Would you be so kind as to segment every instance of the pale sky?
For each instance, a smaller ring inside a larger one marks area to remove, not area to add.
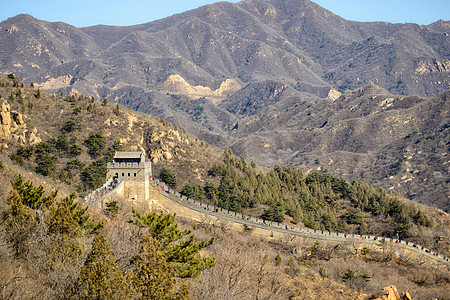
[[[77,1],[55,0],[0,0],[0,22],[19,14],[29,14],[38,19],[54,22],[61,21],[77,27],[83,27],[101,24],[122,26],[140,24],[163,18],[208,4],[219,2],[212,0],[125,0],[81,0]],[[441,19],[450,21],[450,0],[311,0],[345,19],[357,21],[384,21],[394,23],[416,23],[426,25]],[[239,2],[239,0],[232,0],[228,2]]]

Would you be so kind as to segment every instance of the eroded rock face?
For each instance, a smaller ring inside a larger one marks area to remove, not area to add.
[[[38,136],[37,135],[37,129],[35,128],[33,128],[33,130],[28,132],[27,137],[29,145],[35,145],[41,142],[42,141],[40,137]]]
[[[329,93],[328,94],[327,98],[333,101],[337,100],[341,95],[342,94],[338,91],[334,89],[330,89]]]
[[[404,292],[400,295],[398,292],[397,288],[393,285],[390,286],[383,289],[383,294],[382,298],[378,298],[375,300],[412,300],[411,296],[410,295],[408,292]]]
[[[0,106],[0,124],[5,125],[10,125],[11,121],[10,112],[10,105],[6,102],[2,102]]]
[[[10,106],[7,102],[2,102],[0,106],[0,137],[1,139],[9,141],[11,138],[11,133],[10,129],[11,121]]]
[[[161,160],[166,161],[172,161],[174,154],[178,153],[181,149],[180,145],[189,145],[189,140],[181,135],[178,130],[170,129],[167,131],[163,131],[155,130],[148,136],[150,148],[152,163],[156,163]]]
[[[230,95],[242,88],[240,84],[236,80],[232,79],[228,79],[222,82],[219,88],[213,91],[210,87],[200,86],[201,85],[194,86],[190,85],[184,78],[177,74],[174,74],[169,76],[165,82],[161,84],[158,88],[171,92],[186,94],[205,96],[209,96],[213,95],[218,96],[225,96]]]
[[[450,60],[446,59],[441,60],[433,59],[430,59],[426,60],[420,60],[417,64],[417,66],[415,72],[417,74],[424,74],[436,72],[449,72],[450,70]]]
[[[227,96],[232,94],[241,89],[242,87],[236,80],[232,79],[228,79],[221,83],[220,87],[216,90],[214,92],[215,95],[223,96]]]
[[[7,143],[17,143],[20,145],[33,145],[42,141],[37,135],[37,130],[32,131],[28,131],[26,124],[24,120],[24,116],[20,112],[11,111],[11,106],[4,100],[0,105],[0,140],[2,140],[2,148],[8,147]]]
[[[22,126],[20,125],[25,125],[25,121],[24,123],[23,118],[22,114],[21,114],[17,112],[11,112],[11,114],[12,118],[17,125]]]

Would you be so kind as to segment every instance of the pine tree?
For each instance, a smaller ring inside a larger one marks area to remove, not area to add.
[[[120,271],[114,254],[105,238],[102,234],[97,234],[94,238],[92,248],[87,257],[80,274],[79,280],[81,287],[81,299],[125,299],[130,298],[130,288],[123,275]]]
[[[8,242],[11,244],[16,256],[20,256],[26,253],[28,249],[27,242],[36,226],[36,215],[32,209],[23,204],[20,195],[14,188],[9,194],[7,202],[10,206],[8,209],[2,212],[3,227],[4,227]]]
[[[121,115],[120,114],[120,109],[119,104],[115,104],[117,105],[113,108],[113,113],[117,116]]]
[[[275,263],[278,267],[279,266],[283,263],[283,259],[280,253],[277,253],[276,257],[275,258]]]
[[[178,179],[177,179],[175,174],[173,173],[168,169],[164,167],[163,167],[160,172],[160,176],[161,180],[167,184],[170,188],[174,189],[177,187],[178,183]]]
[[[11,183],[12,188],[18,193],[19,201],[23,204],[33,209],[45,207],[49,207],[55,200],[57,194],[56,190],[47,196],[44,195],[44,189],[42,186],[34,187],[31,181],[24,182],[22,177],[18,176],[15,181]]]
[[[163,254],[167,261],[169,266],[173,269],[178,277],[184,278],[197,276],[202,271],[215,265],[215,258],[203,257],[198,254],[201,249],[213,243],[214,239],[206,241],[195,242],[194,235],[190,235],[188,240],[179,242],[178,244],[168,246],[163,250]]]
[[[88,153],[94,158],[97,158],[101,156],[102,152],[105,148],[106,142],[104,138],[101,134],[90,134],[88,138],[84,141],[84,145],[89,149]]]
[[[205,269],[213,266],[215,262],[213,258],[207,257],[203,257],[199,254],[200,250],[207,246],[211,245],[214,241],[214,237],[207,241],[202,241],[196,242],[193,234],[186,240],[181,239],[186,235],[190,234],[190,230],[181,231],[175,221],[175,214],[162,214],[150,213],[145,215],[133,209],[133,218],[127,221],[138,226],[148,228],[148,233],[150,237],[156,239],[161,246],[162,253],[170,266],[174,269],[177,276],[182,277],[193,277]]]
[[[48,227],[48,234],[58,234],[67,235],[68,237],[75,238],[81,236],[82,232],[82,228],[80,225],[86,217],[80,212],[70,205],[74,205],[73,198],[68,197],[56,203],[50,208],[49,213],[45,221]]]
[[[135,267],[135,268],[129,277],[135,292],[136,292],[136,299],[164,299],[168,300],[177,299],[188,299],[189,295],[187,287],[183,285],[178,291],[175,287],[176,281],[172,270],[167,265],[166,260],[160,250],[161,246],[160,243],[149,235],[144,235],[142,238],[139,254],[133,258],[132,263]]]

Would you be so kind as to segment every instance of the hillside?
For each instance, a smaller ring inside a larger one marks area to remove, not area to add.
[[[308,184],[310,205],[322,205],[320,213],[331,212],[324,204],[329,201],[336,202],[336,212],[348,205],[328,191],[328,186],[301,177],[300,170],[279,169],[268,174],[251,164],[252,172],[244,167],[244,160],[218,150],[188,135],[166,121],[139,114],[101,99],[94,99],[80,95],[49,94],[12,76],[0,77],[1,112],[0,199],[1,220],[0,225],[0,254],[2,298],[6,299],[25,294],[32,298],[44,295],[54,298],[70,295],[75,298],[80,297],[85,289],[82,276],[94,276],[85,270],[96,257],[114,269],[115,278],[120,278],[119,271],[134,289],[139,289],[138,281],[126,276],[135,271],[137,266],[129,262],[144,251],[150,251],[158,261],[164,255],[152,248],[140,248],[144,230],[126,222],[129,218],[136,219],[142,218],[132,213],[131,206],[145,211],[149,203],[132,203],[118,197],[118,211],[116,215],[107,210],[88,208],[89,220],[81,198],[75,196],[76,205],[66,196],[75,191],[80,196],[97,183],[82,177],[85,170],[102,162],[119,143],[126,150],[146,150],[154,166],[154,174],[158,177],[160,167],[167,167],[174,171],[180,180],[180,187],[208,181],[223,181],[218,174],[213,179],[207,170],[214,169],[223,170],[239,176],[231,179],[238,185],[254,176],[269,186],[276,179],[278,172],[287,185],[279,188],[280,196],[268,188],[267,192],[274,197],[289,198],[293,188],[302,189]],[[207,265],[199,277],[185,278],[178,273],[176,280],[179,285],[187,284],[192,299],[210,299],[215,297],[246,298],[256,294],[270,299],[315,297],[319,295],[323,298],[359,298],[379,295],[389,273],[389,284],[394,284],[420,298],[445,295],[448,285],[448,272],[439,267],[424,265],[421,257],[415,257],[403,252],[396,256],[392,245],[379,245],[365,249],[346,245],[278,240],[265,241],[248,233],[229,232],[225,224],[214,226],[207,222],[199,223],[177,218],[181,230],[199,227],[195,232],[196,241],[210,241],[212,236],[216,237],[215,244],[205,243],[201,254],[203,258],[215,257],[215,266]],[[433,222],[432,226],[413,221],[411,232],[414,240],[448,254],[448,216],[442,211],[414,205],[403,199],[399,207],[401,214],[420,211]],[[101,235],[92,231],[91,221],[95,223],[102,221],[106,223]],[[34,188],[23,189],[16,180],[18,175],[31,182]],[[98,155],[88,142],[94,134],[98,145],[104,143]],[[394,215],[386,215],[385,221],[390,222],[383,228],[390,232]],[[112,290],[125,294],[130,292],[122,280],[119,289]],[[229,186],[231,201],[240,191]],[[321,228],[320,217],[309,225],[303,220],[306,225]],[[365,211],[362,216],[365,221],[376,223]],[[313,175],[313,177],[337,180],[342,183],[337,177]],[[167,278],[158,266],[151,266],[163,278]],[[42,196],[35,190],[40,184],[44,187]],[[100,249],[104,252],[95,256],[90,249]],[[53,189],[58,189],[57,197],[50,196]],[[219,284],[232,279],[236,284]],[[71,170],[72,177],[60,175]],[[349,230],[356,230],[355,224],[350,224]],[[369,222],[369,230],[376,230]],[[249,176],[242,176],[245,169]],[[169,283],[166,291],[172,291]],[[263,202],[268,208],[272,204]]]
[[[77,28],[67,24],[42,21],[27,15],[13,17],[0,24],[0,71],[4,74],[12,73],[44,90],[59,94],[82,94],[110,101],[169,121],[207,142],[223,149],[231,148],[234,153],[267,168],[277,165],[303,166],[304,170],[327,170],[351,180],[362,179],[375,186],[402,193],[415,201],[449,210],[446,158],[448,138],[449,40],[449,22],[441,20],[429,25],[351,22],[309,1],[247,0],[236,4],[221,2],[152,22],[128,27],[100,26]]]
[[[175,127],[166,121],[136,113],[117,104],[111,104],[105,99],[100,100],[82,95],[49,94],[29,85],[25,85],[19,78],[10,75],[9,79],[0,75],[0,149],[23,167],[62,182],[68,187],[82,193],[97,187],[105,181],[106,163],[111,160],[115,150],[122,149],[129,151],[145,150],[149,156],[157,175],[160,165],[183,165],[179,172],[184,177],[200,174],[200,170],[207,169],[211,163],[220,159],[223,153],[186,134],[182,128]]]
[[[291,95],[288,88],[275,98],[282,99],[263,112],[242,118],[230,135],[231,149],[236,153],[266,166],[276,163],[281,165],[300,166],[307,170],[315,170],[343,176],[349,180],[363,180],[375,186],[402,193],[410,199],[449,210],[448,178],[444,175],[448,173],[449,115],[449,90],[431,98],[423,98],[415,96],[396,96],[373,84],[351,92],[345,93],[334,101],[324,100],[313,102]]]
[[[312,172],[305,172],[301,169],[275,167],[270,173],[262,170],[253,162],[247,165],[244,158],[233,158],[231,151],[221,151],[185,133],[184,129],[174,126],[163,120],[159,120],[110,103],[105,99],[99,100],[81,95],[48,94],[31,85],[27,86],[18,78],[10,75],[6,78],[0,76],[1,126],[1,151],[22,167],[54,181],[64,190],[77,192],[81,197],[104,183],[106,171],[106,162],[110,162],[116,150],[145,150],[152,163],[154,176],[163,178],[160,171],[164,168],[179,178],[173,186],[189,197],[215,203],[223,208],[239,212],[246,210],[258,217],[265,215],[268,220],[279,219],[316,229],[355,233],[375,233],[391,236],[398,234],[403,238],[418,241],[427,246],[429,242],[424,234],[433,223],[440,224],[434,228],[436,236],[445,236],[445,218],[441,220],[443,213],[427,209],[432,214],[427,217],[420,208],[410,204],[404,205],[392,194],[388,194],[382,189],[375,189],[360,181],[357,171],[353,175],[356,181],[351,183],[340,177]],[[351,93],[334,103],[338,106],[340,101],[356,101],[360,99]],[[366,96],[372,92],[381,93],[375,86],[365,90]],[[388,169],[400,173],[406,172],[399,165]],[[410,168],[415,160],[410,158],[403,162]],[[403,105],[412,101],[397,100],[393,105]],[[238,133],[247,127],[242,125],[233,131]],[[445,253],[446,238],[439,251]],[[343,123],[347,122],[344,117],[337,116]],[[323,165],[316,160],[319,171]],[[387,223],[380,227],[381,218]],[[357,215],[357,221],[348,215]],[[411,169],[409,173],[420,176]],[[360,109],[370,109],[363,106],[359,105]],[[370,110],[365,113],[375,116]],[[420,98],[415,97],[416,102],[420,103]],[[351,111],[348,119],[353,120]],[[332,143],[324,141],[331,148]],[[375,147],[371,144],[365,147]]]
[[[194,228],[196,240],[207,240],[214,236],[216,241],[202,250],[202,257],[214,257],[215,265],[206,269],[194,278],[169,277],[161,251],[150,248],[140,250],[143,244],[141,238],[146,231],[124,221],[133,216],[129,207],[145,207],[144,203],[129,203],[119,198],[119,213],[115,218],[111,213],[90,208],[87,214],[82,203],[75,206],[74,216],[81,211],[81,217],[90,217],[77,227],[72,218],[67,218],[62,225],[71,225],[72,232],[62,226],[55,228],[55,212],[72,212],[73,206],[65,211],[56,209],[62,206],[64,195],[60,194],[51,210],[31,209],[24,205],[19,213],[30,212],[40,216],[35,222],[41,226],[33,226],[29,219],[18,229],[11,233],[11,219],[5,221],[5,216],[11,213],[11,196],[7,196],[7,189],[2,189],[0,204],[1,217],[0,228],[0,265],[2,269],[0,276],[1,298],[6,299],[27,295],[31,298],[57,298],[70,296],[74,299],[83,299],[87,292],[90,296],[103,293],[112,297],[125,295],[129,299],[141,299],[132,291],[140,286],[131,277],[138,265],[129,262],[142,256],[144,250],[157,261],[147,265],[152,274],[152,283],[158,283],[168,278],[172,278],[173,283],[164,285],[163,291],[165,298],[170,294],[176,279],[177,287],[187,284],[190,296],[182,299],[249,298],[255,295],[263,296],[267,299],[299,299],[320,297],[324,299],[358,299],[381,296],[386,283],[396,285],[403,291],[408,290],[414,299],[426,299],[438,296],[444,297],[448,288],[448,272],[441,267],[425,265],[423,259],[397,250],[393,245],[389,244],[357,248],[344,244],[302,242],[273,239],[265,241],[246,232],[229,231],[226,226],[220,227],[213,226],[207,222],[194,222],[177,217],[176,224],[181,230]],[[0,183],[5,186],[19,174],[32,181],[35,188],[42,183],[45,189],[44,196],[48,195],[54,187],[48,178],[44,181],[12,164],[1,156]],[[92,233],[87,224],[101,221],[105,224],[100,233]],[[104,268],[96,273],[95,264]],[[92,281],[86,285],[87,278]]]
[[[313,90],[315,94],[323,93],[322,87],[358,88],[373,81],[391,92],[424,96],[434,95],[448,88],[448,22],[440,21],[427,26],[412,24],[362,23],[347,21],[307,0],[298,1],[258,0],[246,1],[235,4],[224,2],[213,4],[150,23],[126,27],[100,26],[78,28],[62,23],[51,23],[38,20],[26,15],[20,15],[2,22],[0,39],[2,47],[1,70],[19,75],[23,80],[36,82],[54,91],[62,89],[65,93],[73,89],[85,94],[95,94],[102,98],[109,94],[118,95],[133,88],[146,92],[157,89],[171,74],[180,76],[193,86],[203,86],[215,91],[225,79],[236,79],[241,85],[269,79],[297,85],[299,91]]]

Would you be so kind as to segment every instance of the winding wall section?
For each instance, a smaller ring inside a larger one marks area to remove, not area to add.
[[[252,228],[252,233],[260,236],[277,238],[286,237],[291,237],[292,240],[297,237],[308,239],[334,242],[373,245],[379,244],[383,240],[388,243],[396,245],[401,249],[408,250],[432,260],[450,267],[449,259],[422,246],[402,240],[396,240],[384,237],[371,235],[362,235],[348,234],[317,230],[274,222],[267,222],[261,219],[230,211],[211,205],[184,197],[177,192],[173,193],[164,184],[154,180],[152,189],[150,202],[172,213],[177,213],[178,215],[199,221],[226,225],[236,229],[243,230],[244,224]]]

